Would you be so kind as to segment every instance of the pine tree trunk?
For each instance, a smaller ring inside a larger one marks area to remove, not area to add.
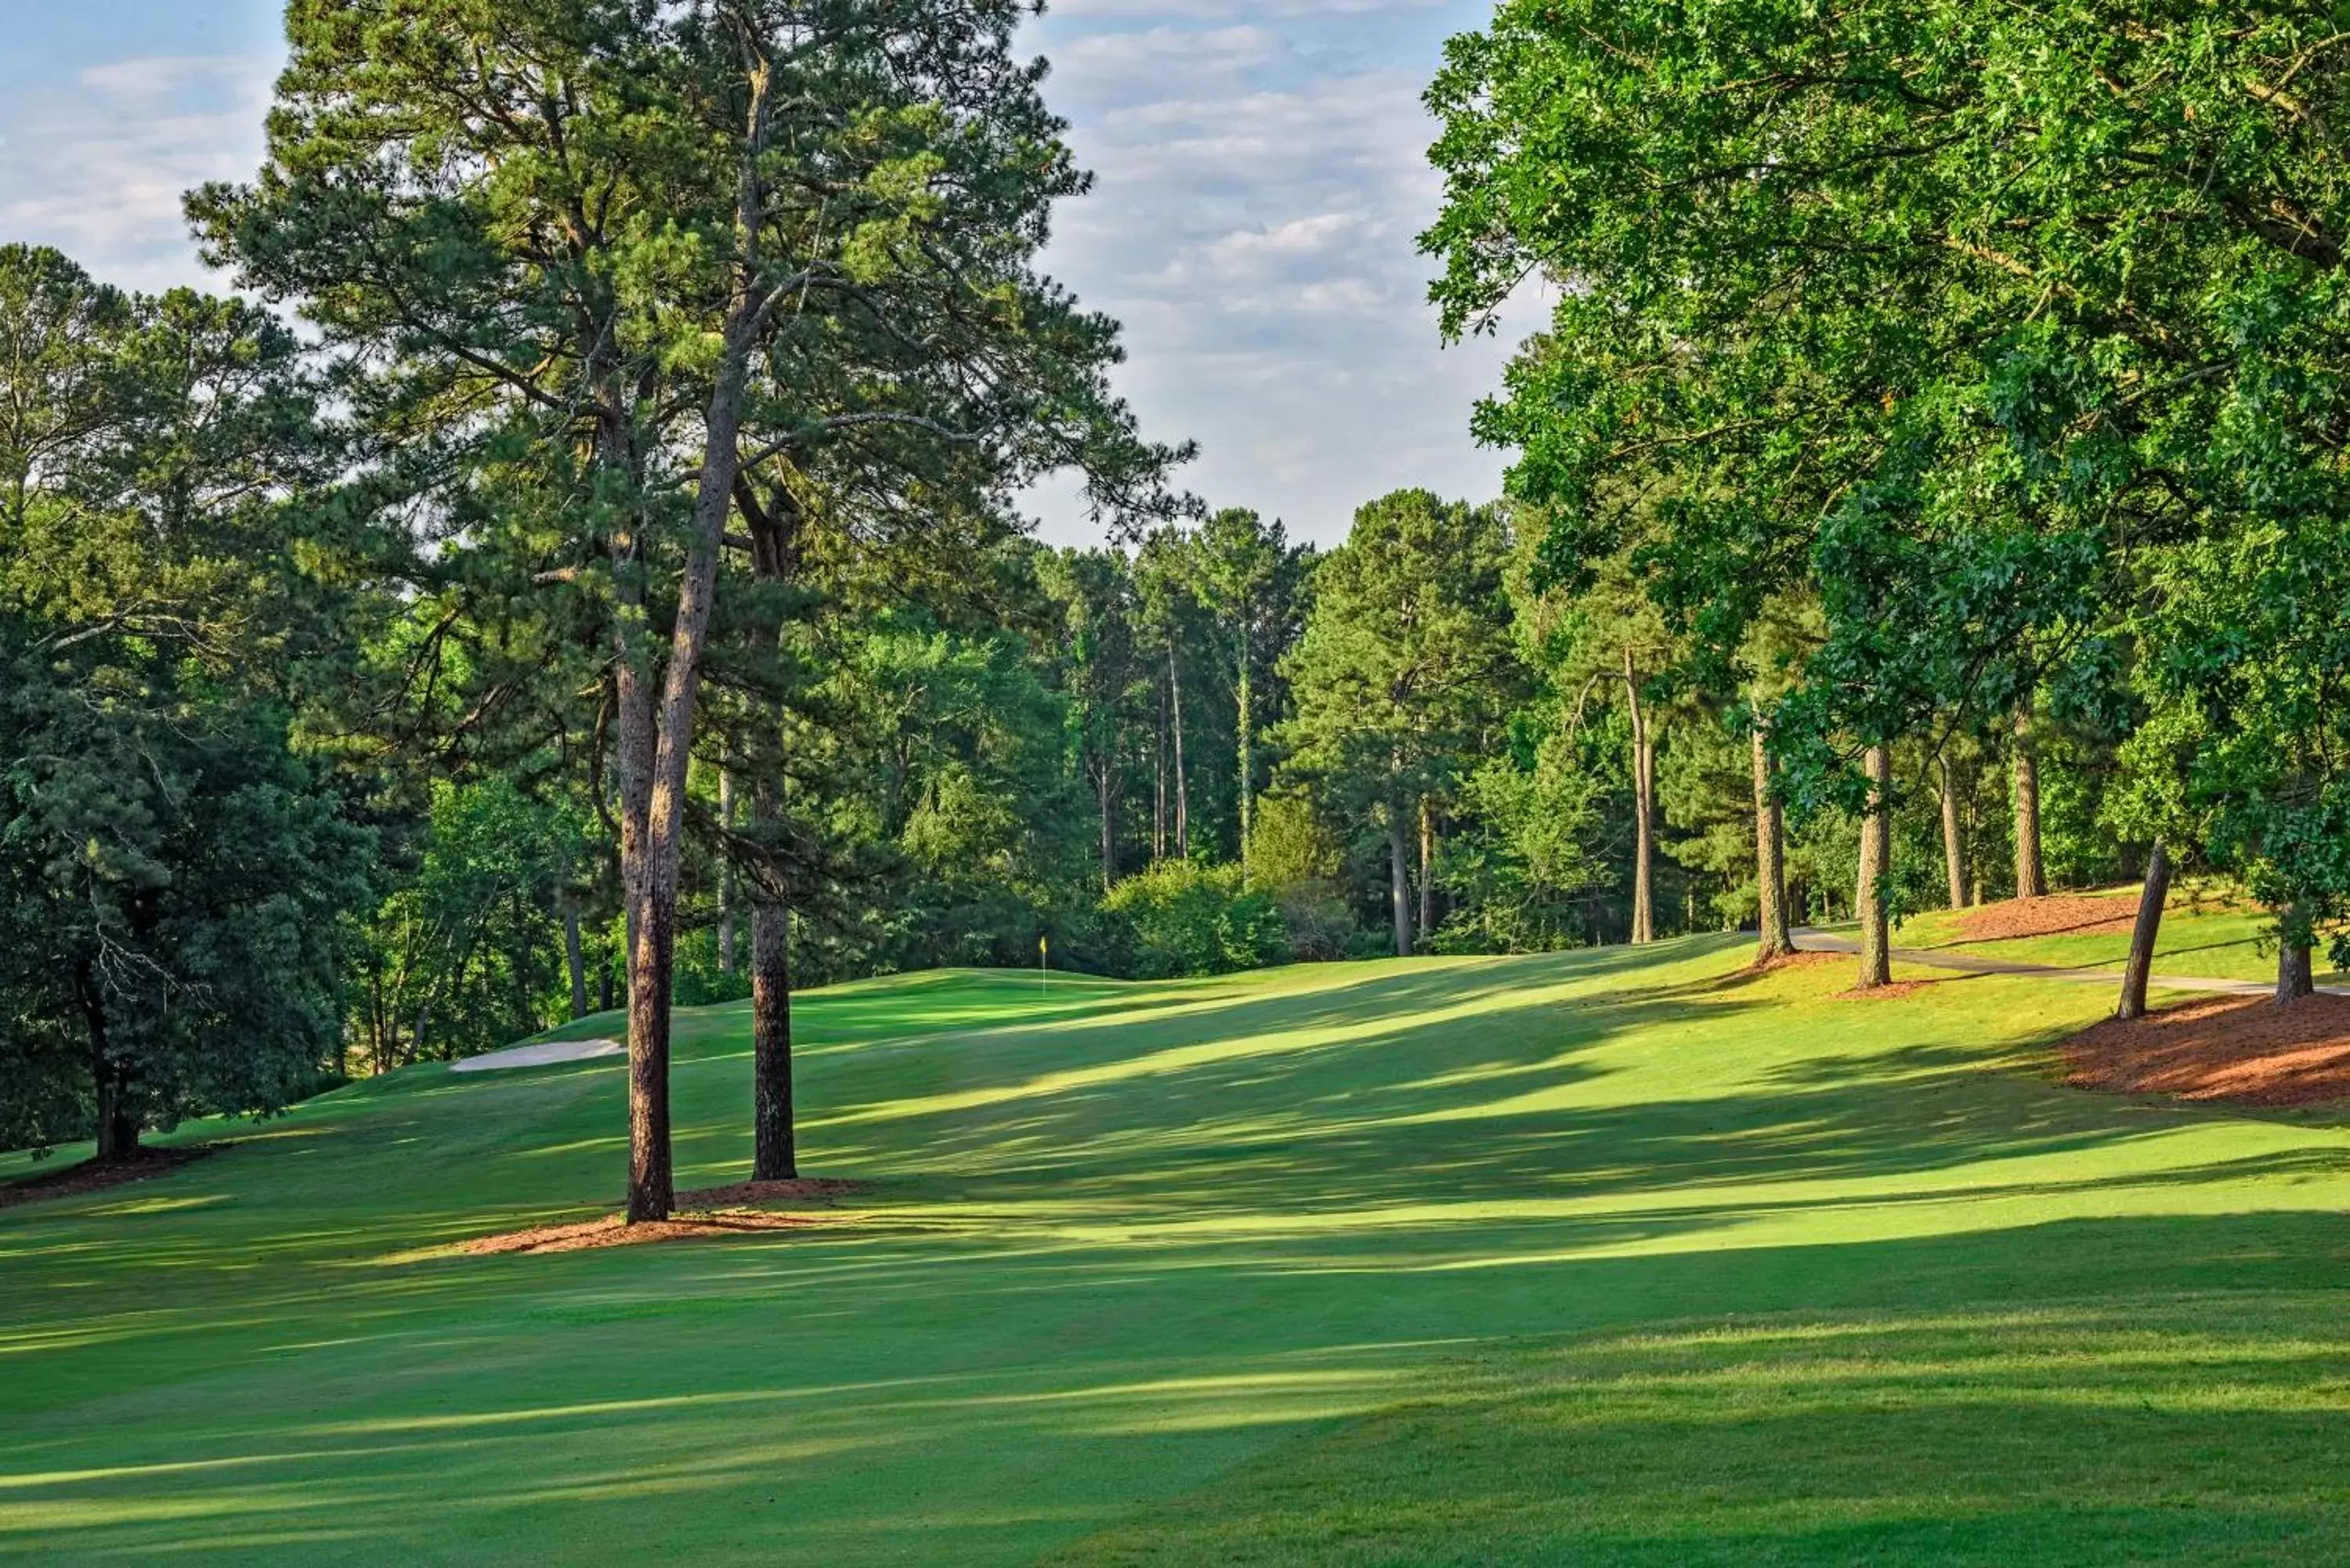
[[[1633,763],[1636,817],[1636,850],[1630,940],[1637,945],[1654,941],[1653,859],[1656,829],[1654,807],[1654,756],[1631,649],[1624,650],[1624,672],[1633,733]]]
[[[638,919],[629,958],[629,1162],[627,1216],[630,1223],[668,1219],[675,1204],[669,1085],[671,1004],[686,785],[702,654],[714,606],[720,555],[740,464],[739,438],[758,313],[751,301],[739,299],[729,317],[703,422],[702,459],[663,668],[652,670],[652,626],[639,590],[621,606],[615,675],[621,785],[621,848],[627,894]],[[633,541],[629,554],[640,557],[644,542]]]
[[[1411,904],[1409,882],[1409,835],[1406,807],[1399,802],[1391,803],[1388,810],[1391,871],[1391,898],[1397,956],[1410,957],[1414,947]]]
[[[1238,821],[1243,886],[1248,883],[1253,785],[1252,650],[1245,626],[1243,631],[1237,686]]]
[[[1113,889],[1116,884],[1116,849],[1113,803],[1115,778],[1111,759],[1117,743],[1113,739],[1110,749],[1102,755],[1096,770],[1100,832],[1100,849],[1102,864],[1102,882],[1106,893]]]
[[[2116,1018],[2126,1021],[2141,1018],[2147,1012],[2147,993],[2152,965],[2172,877],[2172,866],[2165,845],[2158,840],[2151,851],[2127,959],[2120,999],[2116,1011]]]
[[[2013,788],[2016,892],[2019,899],[2043,897],[2047,889],[2042,850],[2040,799],[2032,699],[2028,695],[2016,711],[2013,732]]]
[[[735,972],[737,928],[734,905],[733,871],[731,855],[722,854],[719,861],[716,889],[718,912],[716,964],[719,974],[729,977]],[[719,812],[722,829],[732,831],[735,821],[735,796],[732,771],[721,769],[719,780]]]
[[[1794,951],[1789,922],[1783,846],[1783,809],[1776,792],[1764,732],[1758,722],[1752,736],[1752,788],[1755,815],[1758,897],[1758,963],[1767,962]]]
[[[1169,843],[1170,805],[1168,765],[1169,726],[1168,722],[1168,690],[1162,683],[1157,691],[1157,711],[1152,750],[1153,773],[1151,861],[1154,866],[1165,861]],[[1170,666],[1171,673],[1172,659],[1170,651]]]
[[[629,1176],[626,1210],[629,1223],[667,1220],[674,1206],[669,1077],[669,1027],[671,1006],[676,901],[673,878],[656,862],[642,873],[637,939],[629,961],[628,1008],[629,1049]]]
[[[1872,989],[1890,983],[1889,914],[1883,885],[1890,866],[1891,846],[1889,799],[1890,775],[1889,749],[1882,745],[1869,747],[1865,764],[1871,785],[1870,802],[1863,824],[1856,902],[1861,931],[1861,971],[1858,988]]]
[[[1419,848],[1418,926],[1422,934],[1431,931],[1434,926],[1433,864],[1435,834],[1432,808],[1424,798],[1420,803],[1419,817]]]
[[[793,1083],[788,907],[754,890],[752,926],[752,967],[754,1059],[754,1180],[784,1180],[797,1177]]]
[[[580,919],[577,906],[566,899],[562,915],[567,966],[571,1001],[571,1016],[575,1021],[588,1015],[588,999],[585,971]]]
[[[1941,823],[1945,854],[1949,907],[1955,910],[1967,906],[1966,856],[1954,765],[1946,755],[1939,763]]]
[[[1188,799],[1188,774],[1186,766],[1181,685],[1180,669],[1170,649],[1170,687],[1172,701],[1172,725],[1176,844],[1179,857],[1188,861],[1191,855]]]

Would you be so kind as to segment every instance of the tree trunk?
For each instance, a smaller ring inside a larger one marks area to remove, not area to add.
[[[1391,803],[1388,810],[1391,869],[1391,900],[1397,953],[1399,957],[1410,957],[1414,948],[1412,916],[1409,881],[1409,834],[1406,809],[1400,802]]]
[[[388,1064],[388,1014],[381,964],[377,961],[369,963],[369,992],[370,1065],[373,1073],[382,1073]]]
[[[2152,847],[2135,926],[2116,1018],[2126,1021],[2141,1018],[2147,1012],[2147,993],[2152,963],[2172,877],[2172,866],[2165,845],[2158,840]]]
[[[759,311],[748,299],[738,299],[730,312],[704,420],[703,454],[664,668],[656,675],[651,664],[652,627],[639,587],[623,597],[615,680],[621,796],[621,850],[627,895],[636,920],[629,960],[629,1149],[627,1214],[629,1223],[666,1220],[674,1205],[669,1085],[670,1026],[686,783],[702,654],[713,609],[721,549],[740,462],[739,434]],[[630,556],[641,560],[642,541],[630,541]]]
[[[1856,903],[1861,929],[1861,972],[1857,987],[1865,991],[1890,983],[1889,914],[1883,885],[1890,866],[1891,846],[1889,799],[1891,772],[1888,747],[1878,745],[1867,749],[1865,765],[1871,786],[1869,805],[1863,824]]]
[[[1099,760],[1096,774],[1100,828],[1100,847],[1103,886],[1106,893],[1113,889],[1116,884],[1116,850],[1113,794],[1116,778],[1112,760],[1117,743],[1114,738]]]
[[[1188,800],[1188,776],[1185,762],[1184,731],[1180,669],[1170,647],[1170,674],[1172,702],[1172,726],[1176,842],[1179,857],[1188,861],[1191,854]]]
[[[1752,735],[1752,787],[1755,815],[1758,896],[1758,964],[1793,953],[1784,862],[1783,810],[1776,790],[1769,758],[1765,732],[1758,722]]]
[[[1157,692],[1157,712],[1152,751],[1154,778],[1151,861],[1154,866],[1163,862],[1167,855],[1170,822],[1170,796],[1168,773],[1169,724],[1167,687],[1160,685]],[[1170,667],[1172,671],[1172,658],[1170,650]]]
[[[789,950],[790,913],[787,905],[754,900],[753,914],[753,1008],[754,1029],[754,1180],[783,1180],[797,1177],[793,1085]]]
[[[1239,794],[1238,821],[1243,886],[1249,882],[1253,783],[1252,649],[1245,621],[1243,626],[1237,682],[1237,752]]]
[[[1967,906],[1966,856],[1954,766],[1947,755],[1940,760],[1939,770],[1941,819],[1945,855],[1949,907],[1955,910]]]
[[[75,988],[88,1031],[93,1086],[96,1099],[96,1156],[100,1161],[125,1158],[138,1151],[141,1122],[132,1106],[127,1068],[112,1056],[107,1013],[90,965],[85,961],[75,970]]]
[[[2013,788],[2016,892],[2019,899],[2043,897],[2047,889],[2043,857],[2038,773],[2033,732],[2033,706],[2028,694],[2016,711],[2013,732]]]
[[[733,870],[731,857],[722,854],[717,871],[717,971],[723,976],[733,975],[736,966],[736,925],[733,893]],[[732,772],[722,768],[719,778],[719,814],[722,829],[732,830],[735,821],[735,794]]]
[[[2280,939],[2278,975],[2274,1001],[2283,1006],[2314,993],[2313,954],[2310,946],[2294,943],[2288,936]],[[2287,931],[2291,929],[2296,911],[2287,909],[2284,922]]]
[[[790,908],[769,890],[773,877],[758,877],[753,881],[752,958],[754,1100],[754,1180],[783,1180],[797,1176],[792,1069],[792,1030],[790,992]],[[753,795],[764,839],[780,826],[779,787],[763,779]]]
[[[566,956],[571,1000],[571,1016],[575,1021],[588,1015],[588,1000],[579,913],[576,905],[567,900],[562,912]]]
[[[1623,654],[1623,675],[1627,689],[1633,734],[1634,788],[1636,814],[1636,851],[1630,940],[1637,945],[1654,941],[1653,861],[1656,826],[1654,809],[1654,754],[1631,650],[1627,648]]]
[[[1435,836],[1433,813],[1430,802],[1424,799],[1420,803],[1419,817],[1419,846],[1418,923],[1419,931],[1424,934],[1432,930],[1435,923],[1434,913],[1433,866]]]

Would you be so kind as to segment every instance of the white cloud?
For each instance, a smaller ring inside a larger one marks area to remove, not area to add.
[[[1422,16],[1410,49],[1367,45],[1365,29],[1329,23],[1336,13],[1432,12],[1438,5],[1301,4],[1243,8],[1198,0],[1057,6],[1046,47],[1056,66],[1047,93],[1070,121],[1072,145],[1098,178],[1094,196],[1064,211],[1049,263],[1090,304],[1121,318],[1131,356],[1118,380],[1155,437],[1200,439],[1203,455],[1186,481],[1213,504],[1246,504],[1285,517],[1295,532],[1328,543],[1342,537],[1357,504],[1409,483],[1481,500],[1498,493],[1503,455],[1477,449],[1467,431],[1473,402],[1494,389],[1515,333],[1445,349],[1426,296],[1434,264],[1417,253],[1417,235],[1436,217],[1441,189],[1425,157],[1437,130],[1418,99],[1436,64],[1434,36],[1483,21],[1481,6],[1455,2],[1441,16]],[[1039,498],[1051,537],[1088,538],[1092,526],[1056,500]],[[1222,19],[1246,12],[1246,26],[1181,26],[1182,18]]]
[[[263,117],[276,61],[261,56],[131,57],[86,67],[60,85],[16,95],[0,103],[0,237],[54,245],[107,281],[150,289],[203,280],[180,209],[183,192],[206,180],[248,176],[260,161]]]

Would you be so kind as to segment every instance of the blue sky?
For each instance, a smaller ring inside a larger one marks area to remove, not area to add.
[[[1447,36],[1482,24],[1489,0],[1059,0],[1028,37],[1055,65],[1046,91],[1098,182],[1094,196],[1063,209],[1047,266],[1087,302],[1125,322],[1129,358],[1118,379],[1154,437],[1199,440],[1204,451],[1187,483],[1213,505],[1253,505],[1323,543],[1341,538],[1355,505],[1409,483],[1475,500],[1498,493],[1502,455],[1476,449],[1466,433],[1471,402],[1496,384],[1507,345],[1486,342],[1440,349],[1412,236],[1433,216],[1438,189],[1422,156],[1433,132],[1417,101]],[[259,159],[260,120],[281,55],[277,5],[266,0],[0,0],[10,46],[0,53],[0,237],[57,244],[101,276],[143,288],[204,280],[178,217],[178,192],[199,180],[245,176]],[[1093,533],[1064,495],[1047,491],[1034,499],[1048,538],[1081,542]]]

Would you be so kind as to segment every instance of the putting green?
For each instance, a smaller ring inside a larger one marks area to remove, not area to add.
[[[2105,998],[2068,983],[1948,977],[1898,1001],[1839,1001],[1844,965],[1740,977],[1743,945],[1711,940],[1549,958],[1309,967],[1216,981],[1136,985],[961,971],[843,987],[799,1002],[806,1169],[878,1184],[821,1228],[557,1256],[453,1257],[434,1251],[468,1236],[598,1212],[618,1194],[622,1068],[608,1060],[466,1078],[427,1067],[328,1096],[166,1178],[0,1214],[0,1554],[29,1562],[916,1563],[2333,1563],[2350,1558],[2350,1131],[2321,1113],[2256,1116],[2095,1097],[2050,1084],[2035,1044],[2101,1011]],[[747,1165],[747,1018],[727,1007],[681,1015],[675,1083],[681,1186],[739,1179]]]

